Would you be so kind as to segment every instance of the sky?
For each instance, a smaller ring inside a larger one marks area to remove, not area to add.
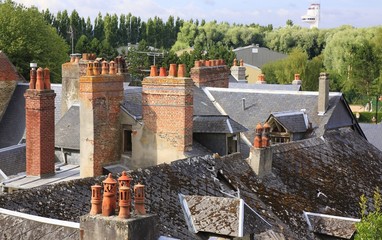
[[[106,13],[119,15],[129,13],[140,18],[145,21],[156,16],[166,21],[170,15],[186,20],[193,19],[204,20],[208,21],[215,20],[222,22],[245,24],[256,23],[264,26],[271,24],[275,27],[280,27],[285,26],[286,20],[291,19],[295,25],[299,25],[307,28],[309,25],[301,21],[301,16],[306,14],[307,9],[311,3],[321,3],[321,15],[320,28],[334,28],[343,25],[351,25],[355,27],[359,27],[382,26],[382,0],[318,0],[314,1],[302,0],[193,0],[112,0],[114,1],[102,0],[14,0],[15,2],[20,3],[28,7],[33,5],[39,8],[40,11],[46,9],[55,14],[59,11],[67,10],[70,14],[74,9],[78,12],[80,16],[85,18],[90,17],[93,21],[100,11],[104,17]]]

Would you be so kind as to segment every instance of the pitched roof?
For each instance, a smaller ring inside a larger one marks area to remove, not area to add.
[[[381,135],[382,129],[382,123],[374,124],[361,123],[359,124],[365,134],[368,141],[380,150],[382,151],[382,133]]]
[[[16,68],[8,58],[5,53],[3,53],[0,49],[0,81],[25,81],[25,79],[19,74],[18,73]]]
[[[29,88],[29,85],[24,83],[18,83],[14,92],[13,93],[0,124],[0,148],[2,148],[18,144],[22,140],[25,130],[25,100],[24,95],[25,91]]]
[[[236,55],[237,60],[238,59],[243,59],[244,63],[259,67],[260,69],[265,64],[270,62],[279,60],[287,57],[287,55],[282,53],[276,52],[264,47],[260,47],[255,45],[250,45],[248,46],[242,47],[234,49],[233,51]]]
[[[254,137],[254,130],[257,123],[266,121],[269,116],[274,112],[293,111],[297,112],[303,110],[308,115],[308,119],[312,124],[313,131],[308,137],[313,137],[322,136],[327,129],[333,129],[348,126],[353,126],[355,121],[351,119],[352,115],[344,110],[338,109],[345,109],[347,104],[341,93],[330,93],[327,112],[323,115],[318,115],[317,106],[318,108],[318,92],[295,91],[278,91],[264,90],[241,89],[204,88],[211,101],[217,104],[222,113],[228,115],[234,120],[250,130],[244,134],[251,142]],[[245,108],[241,107],[245,98]]]
[[[272,174],[259,180],[247,163],[236,153],[216,160],[210,156],[194,157],[148,168],[135,170],[130,172],[134,184],[139,181],[145,185],[147,212],[158,214],[161,223],[160,232],[163,236],[169,236],[181,239],[200,239],[188,230],[180,205],[178,194],[224,197],[231,195],[237,196],[239,188],[241,198],[264,219],[272,225],[271,230],[284,234],[286,238],[297,239],[314,239],[313,233],[308,228],[302,214],[306,211],[349,217],[357,217],[359,213],[359,198],[364,192],[366,196],[372,197],[375,186],[379,186],[382,181],[382,152],[374,147],[358,134],[348,129],[327,131],[323,137],[314,138],[273,146],[273,163]],[[78,221],[79,216],[87,214],[90,209],[90,186],[101,182],[106,176],[82,179],[69,182],[0,196],[0,207],[68,221]],[[257,235],[268,229],[268,225],[262,220],[256,220],[251,223],[250,229],[254,229]],[[317,196],[317,188],[326,194],[327,198]]]
[[[193,132],[196,133],[237,133],[244,132],[248,130],[245,127],[233,120],[228,116],[220,115],[221,116],[210,115],[212,116],[207,115],[197,116],[194,115],[193,120]]]
[[[266,90],[286,91],[301,91],[301,85],[287,84],[259,84],[247,83],[229,82],[229,88],[247,89]]]
[[[79,105],[72,105],[69,109],[64,115],[57,123],[55,126],[55,147],[70,149],[76,150],[80,150],[80,122]]]
[[[272,117],[277,121],[285,128],[290,132],[295,133],[301,133],[306,132],[306,131],[308,127],[308,120],[302,111],[290,111],[286,112],[276,112],[272,113],[266,121],[267,123]]]

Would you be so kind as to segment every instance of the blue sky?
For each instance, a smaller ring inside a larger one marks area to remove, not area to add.
[[[83,18],[89,16],[93,20],[100,11],[104,16],[107,13],[120,15],[121,13],[128,14],[130,11],[134,16],[139,16],[145,21],[151,17],[157,16],[165,20],[171,15],[187,20],[191,19],[205,19],[206,21],[215,20],[219,22],[225,21],[231,23],[241,23],[246,24],[253,23],[257,23],[261,25],[273,24],[274,27],[284,26],[287,20],[290,19],[297,25],[308,27],[308,25],[300,21],[301,16],[305,14],[308,7],[311,3],[321,3],[321,19],[320,28],[333,28],[346,24],[359,27],[382,26],[382,0],[319,0],[315,1],[301,0],[287,1],[289,0],[175,0],[112,0],[114,1],[102,0],[15,0],[15,2],[21,3],[27,6],[36,5],[40,10],[48,8],[51,12],[55,13],[66,9],[70,12],[75,8]]]

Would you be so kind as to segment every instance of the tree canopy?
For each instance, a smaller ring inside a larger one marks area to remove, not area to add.
[[[43,15],[35,8],[26,8],[11,1],[6,1],[0,4],[0,49],[5,52],[17,68],[20,73],[28,79],[29,71],[29,63],[33,62],[37,62],[38,66],[50,68],[52,81],[61,81],[61,64],[67,60],[68,45],[44,19]]]

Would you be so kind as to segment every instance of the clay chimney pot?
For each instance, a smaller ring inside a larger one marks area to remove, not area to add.
[[[163,77],[167,76],[167,73],[165,72],[167,72],[165,67],[160,67],[160,71],[159,76]]]
[[[154,77],[157,76],[157,67],[154,65],[152,65],[150,71],[150,77]]]
[[[144,185],[143,185],[139,183],[134,186],[134,196],[135,210],[135,214],[138,215],[145,215],[146,213],[145,207],[144,204],[145,199],[144,194]]]
[[[183,78],[185,77],[186,73],[186,65],[184,64],[179,64],[178,67],[178,77]]]
[[[51,89],[50,74],[50,70],[47,68],[45,68],[44,71],[44,89]]]
[[[170,64],[169,72],[168,76],[171,77],[176,77],[177,73],[177,65],[175,64]]]
[[[43,74],[43,70],[40,66],[37,70],[37,74],[36,87],[37,90],[43,90],[44,88],[44,84],[43,80],[44,80]]]
[[[130,188],[126,186],[123,186],[119,188],[119,213],[118,217],[124,219],[126,219],[130,217],[131,198],[131,195]]]
[[[91,204],[92,204],[91,208],[90,215],[94,215],[99,214],[102,212],[101,203],[102,203],[101,198],[101,186],[99,185],[95,185],[91,186],[92,195],[91,198]]]
[[[35,89],[36,87],[36,80],[37,74],[36,69],[32,68],[30,71],[30,78],[29,89]]]
[[[130,188],[130,184],[132,179],[126,172],[127,171],[123,171],[121,175],[122,176],[118,178],[119,187],[126,186]]]
[[[110,216],[114,214],[115,213],[116,205],[116,187],[117,181],[113,179],[111,174],[110,172],[108,176],[103,182],[104,188],[104,192],[102,206],[102,215],[105,216]]]

